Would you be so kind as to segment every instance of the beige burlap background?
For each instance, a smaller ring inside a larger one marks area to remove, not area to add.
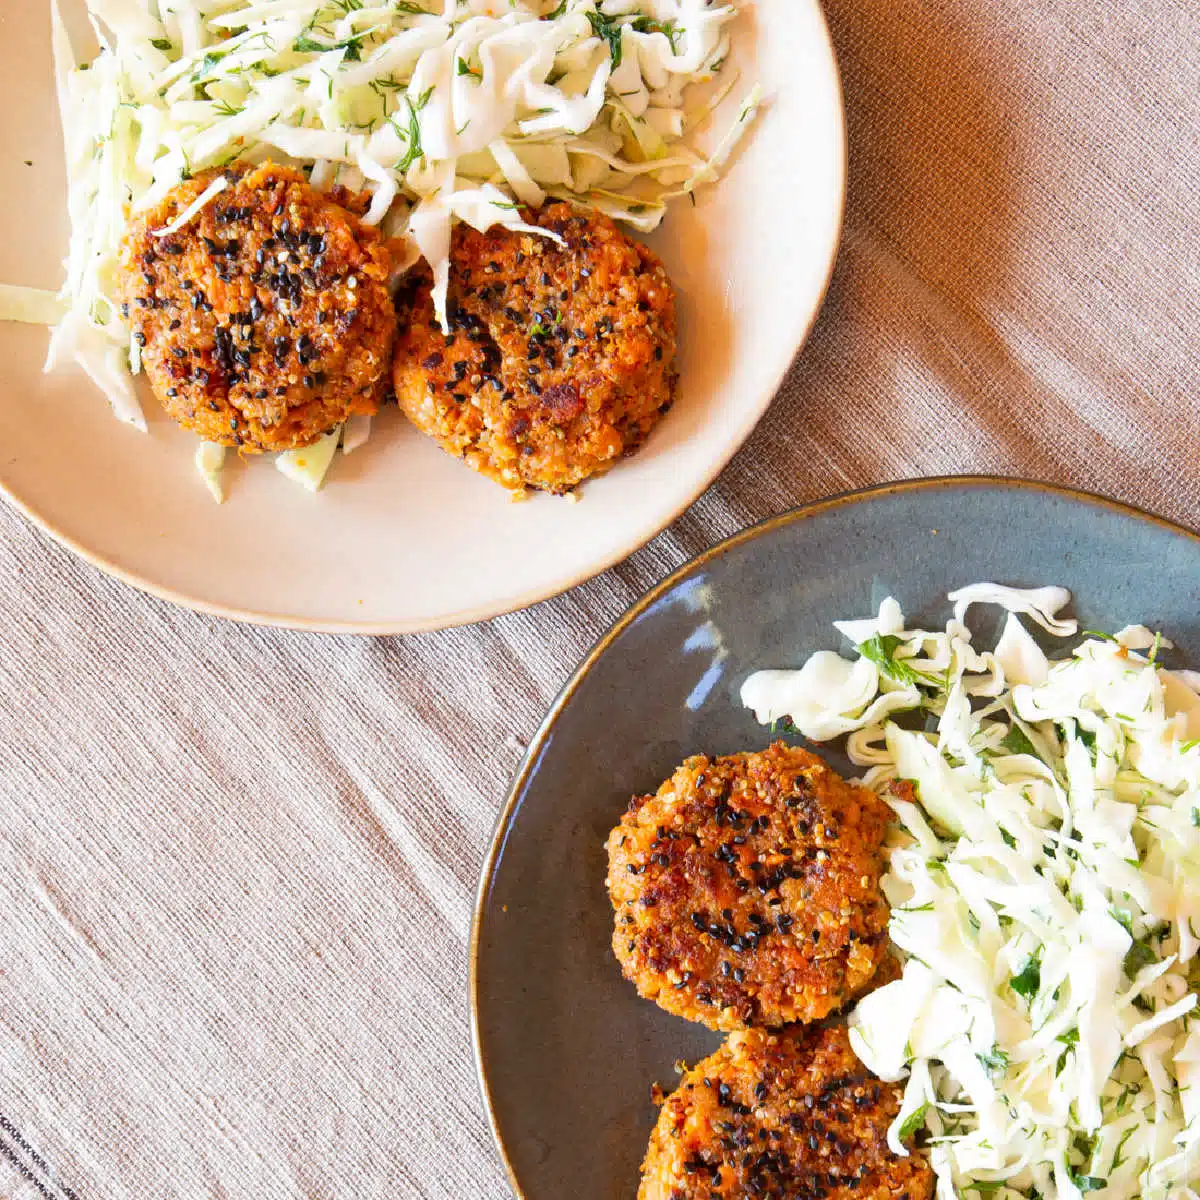
[[[713,489],[670,530],[625,564],[566,596],[481,627],[393,641],[316,637],[239,627],[174,609],[103,577],[3,510],[0,678],[0,1145],[42,1179],[43,1194],[0,1154],[0,1195],[114,1200],[159,1198],[504,1197],[507,1193],[477,1097],[468,1041],[465,950],[474,882],[510,770],[570,666],[629,602],[670,568],[739,527],[799,502],[887,478],[986,470],[1043,477],[1105,491],[1200,526],[1200,371],[1194,346],[1200,323],[1200,8],[1169,0],[827,0],[845,83],[852,155],[845,244],[822,319],[764,423]]]

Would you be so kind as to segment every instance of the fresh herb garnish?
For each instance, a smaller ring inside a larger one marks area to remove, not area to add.
[[[594,11],[586,13],[594,35],[606,42],[609,48],[612,69],[616,70],[621,64],[623,51],[622,36],[622,26],[618,23],[616,18],[607,16],[601,12]]]
[[[1076,728],[1076,734],[1077,738],[1086,748],[1093,765],[1096,765],[1097,761],[1096,734],[1092,731]]]
[[[923,1125],[926,1113],[929,1107],[928,1101],[921,1105],[908,1116],[902,1124],[898,1132],[899,1140],[903,1142],[909,1139]]]
[[[344,60],[351,62],[361,61],[361,44],[376,30],[370,29],[333,43],[324,43],[313,38],[306,33],[297,37],[292,47],[295,52],[322,53],[340,49],[344,51]]]
[[[295,39],[292,49],[297,52],[308,53],[319,53],[328,51],[333,47],[310,37],[306,34],[302,34]]]
[[[673,53],[677,53],[677,45],[676,40],[679,35],[678,27],[671,21],[658,21],[644,14],[638,16],[633,22],[631,28],[637,32],[652,33],[660,33],[667,37]]]
[[[858,654],[874,663],[882,672],[897,682],[909,686],[931,686],[934,682],[930,677],[914,669],[904,660],[895,658],[895,652],[903,643],[902,639],[894,635],[877,635],[857,646]]]
[[[976,1056],[985,1069],[994,1074],[1005,1071],[1009,1065],[1009,1055],[995,1045],[990,1053]]]
[[[1036,758],[1040,757],[1032,741],[1019,726],[1014,725],[1000,744],[1011,753],[1021,755],[1028,755]]]
[[[421,143],[421,133],[418,113],[426,106],[434,89],[430,87],[420,95],[415,103],[407,97],[408,113],[407,129],[400,130],[392,120],[393,127],[407,139],[407,151],[396,164],[394,169],[403,173],[407,171],[417,159],[422,158],[424,154]]]
[[[151,45],[158,50],[166,52],[172,50],[173,44],[169,38],[155,38],[151,40]]]
[[[1027,998],[1036,995],[1040,988],[1040,965],[1036,957],[1031,956],[1025,964],[1021,972],[1010,980],[1010,985],[1017,994]]]
[[[210,73],[213,69],[225,56],[226,51],[210,51],[204,55],[198,68],[191,76],[193,82],[200,80]]]
[[[1123,968],[1126,975],[1131,979],[1135,978],[1140,970],[1158,961],[1158,957],[1147,941],[1142,939],[1135,939],[1132,944],[1123,961]]]
[[[482,71],[473,68],[462,58],[456,58],[456,76],[470,76],[478,79],[482,79]]]

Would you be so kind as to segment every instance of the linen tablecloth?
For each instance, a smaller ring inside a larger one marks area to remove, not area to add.
[[[684,518],[627,562],[560,598],[483,625],[428,636],[378,640],[310,636],[238,626],[175,609],[106,578],[3,509],[0,706],[0,1197],[155,1198],[500,1197],[508,1195],[476,1092],[468,1038],[466,946],[473,888],[510,771],[570,667],[620,611],[674,566],[750,522],[827,493],[910,475],[979,471],[1040,477],[1112,493],[1195,527],[1200,523],[1200,405],[1195,344],[1200,316],[1200,7],[1158,0],[827,0],[844,79],[850,139],[850,191],[844,243],[823,316],[766,419],[722,477]]]

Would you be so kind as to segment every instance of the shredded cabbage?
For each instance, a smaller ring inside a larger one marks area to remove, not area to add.
[[[1047,658],[1017,614],[1055,638],[1076,635],[1076,623],[1057,616],[1070,597],[1062,588],[1027,591],[980,583],[951,595],[956,615],[942,631],[908,629],[896,600],[886,600],[875,618],[838,624],[857,646],[853,662],[821,650],[798,671],[759,672],[744,683],[741,697],[763,722],[787,719],[814,741],[848,733],[847,753],[898,816],[883,886],[892,908],[890,935],[904,962],[902,977],[862,999],[850,1019],[852,1043],[863,1062],[884,1079],[906,1079],[903,1104],[888,1137],[895,1153],[905,1154],[902,1138],[924,1128],[941,1200],[978,1196],[1075,1200],[1087,1191],[1118,1200],[1197,1200],[1200,1175],[1200,676],[1158,664],[1167,640],[1137,625],[1111,635],[1087,634],[1067,658]],[[970,604],[998,605],[1010,614],[995,649],[977,650],[964,620]]]
[[[714,178],[759,106],[755,89],[708,158],[689,142],[714,101],[688,106],[690,85],[714,81],[727,57],[733,6],[706,0],[171,0],[83,0],[101,50],[85,63],[70,45],[57,0],[52,0],[53,50],[67,157],[71,238],[62,297],[69,310],[54,334],[48,366],[75,359],[104,391],[121,420],[146,428],[129,376],[137,367],[129,329],[116,301],[119,245],[129,213],[157,204],[179,181],[208,168],[269,158],[304,166],[315,186],[364,188],[373,197],[365,220],[412,241],[433,269],[435,307],[444,325],[451,222],[525,230],[516,202],[538,205],[549,196],[583,201],[646,232],[660,223],[668,200]],[[219,191],[219,181],[172,224],[184,223]]]
[[[226,446],[202,440],[197,446],[194,457],[194,465],[216,503],[224,503],[225,492],[221,474],[226,456]]]
[[[54,292],[15,285],[0,284],[0,320],[42,325],[54,325],[63,317],[63,306]]]
[[[319,491],[337,450],[343,426],[339,426],[307,447],[282,452],[276,455],[276,466],[285,476],[312,492]]]

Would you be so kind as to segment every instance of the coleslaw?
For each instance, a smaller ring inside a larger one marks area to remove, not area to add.
[[[305,168],[318,189],[341,184],[371,194],[366,221],[410,242],[410,263],[422,255],[433,269],[435,309],[445,325],[451,225],[456,221],[554,235],[523,223],[519,207],[554,197],[588,204],[644,232],[657,227],[670,201],[716,178],[761,102],[758,88],[750,90],[731,125],[705,155],[692,144],[692,135],[737,82],[722,76],[735,7],[706,0],[118,0],[81,0],[100,51],[87,62],[71,44],[57,0],[52,0],[53,48],[67,159],[71,237],[61,301],[65,308],[52,336],[47,368],[75,360],[105,393],[119,419],[146,429],[133,382],[139,359],[116,299],[119,246],[130,214],[156,205],[178,182],[207,169],[268,158]],[[0,292],[0,318],[59,317],[46,297]],[[220,178],[192,206],[200,209],[222,190]]]
[[[892,908],[890,935],[904,962],[902,977],[862,999],[850,1019],[852,1043],[865,1065],[887,1080],[906,1079],[903,1104],[890,1133],[891,1149],[905,1155],[903,1140],[924,1128],[941,1200],[977,1196],[1074,1200],[1088,1192],[1115,1199],[1197,1200],[1200,1179],[1200,675],[1159,665],[1168,641],[1137,624],[1113,634],[1088,633],[1064,659],[1048,659],[1018,614],[1049,638],[1073,637],[1076,623],[1058,615],[1070,597],[1062,588],[1023,590],[982,583],[951,594],[955,615],[940,632],[909,628],[895,599],[886,599],[873,619],[836,623],[857,649],[853,661],[822,650],[796,671],[761,671],[745,681],[741,697],[762,722],[792,721],[802,735],[820,741],[847,734],[847,753],[898,816],[884,888]],[[1008,613],[1003,635],[991,650],[978,650],[964,620],[971,604],[997,604]]]

